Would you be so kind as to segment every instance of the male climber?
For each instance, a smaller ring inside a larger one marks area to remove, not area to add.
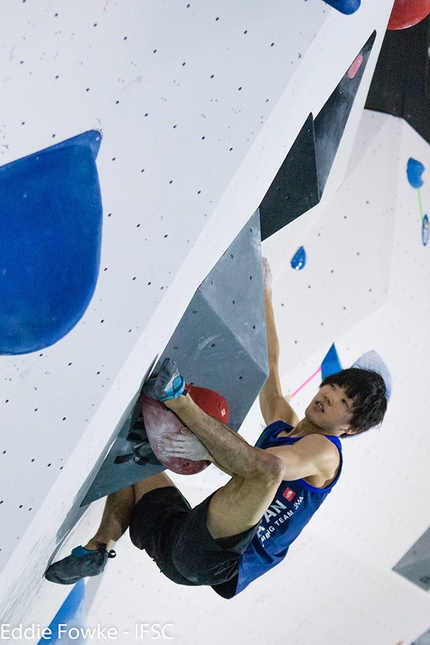
[[[161,401],[179,417],[191,432],[173,440],[168,455],[209,460],[231,476],[229,482],[192,509],[164,471],[108,496],[101,524],[96,534],[85,546],[74,549],[71,555],[51,565],[45,575],[48,580],[62,584],[70,584],[85,576],[102,573],[108,557],[114,557],[113,545],[129,527],[131,541],[137,548],[146,550],[164,574],[176,583],[187,585],[209,585],[221,596],[229,599],[241,592],[249,583],[283,560],[289,548],[339,479],[342,466],[341,436],[358,434],[382,423],[387,404],[385,383],[378,373],[356,368],[347,369],[325,378],[300,421],[282,393],[278,371],[279,345],[273,313],[270,270],[267,261],[263,260],[269,368],[269,376],[260,393],[260,406],[266,426],[254,448],[226,425],[203,412],[184,390],[184,382],[173,361],[166,359],[157,377],[149,380],[143,390],[146,395]]]

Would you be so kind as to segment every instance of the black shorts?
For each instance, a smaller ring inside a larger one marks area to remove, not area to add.
[[[138,548],[146,551],[156,563],[162,573],[176,583],[186,585],[210,585],[224,597],[232,597],[235,591],[239,559],[252,540],[256,531],[256,527],[238,535],[217,540],[210,535],[206,522],[207,510],[212,494],[192,510],[187,501],[176,487],[170,486],[156,489],[144,495],[134,507],[129,530],[132,543]],[[230,581],[228,595],[216,589],[216,585],[223,585]]]

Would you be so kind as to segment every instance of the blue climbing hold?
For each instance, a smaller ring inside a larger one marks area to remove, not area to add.
[[[102,207],[100,190],[95,160],[101,143],[101,132],[90,131],[6,165],[0,168],[0,354],[25,354],[52,345],[67,334],[82,317],[91,299],[97,282],[101,249]]]
[[[38,645],[47,645],[48,643],[52,645],[84,645],[87,641],[86,634],[85,585],[84,579],[80,579],[73,587],[55,616],[39,641]]]
[[[357,11],[361,4],[361,0],[323,0],[328,4],[337,10],[344,14],[348,15],[353,13]]]
[[[296,271],[303,269],[306,263],[306,253],[304,248],[302,245],[297,251],[293,257],[291,261],[291,265],[293,269],[298,270]]]
[[[407,163],[407,177],[409,182],[411,186],[417,189],[421,188],[424,183],[421,176],[425,169],[424,165],[420,162],[410,157]]]
[[[422,242],[425,247],[428,243],[429,237],[429,219],[427,215],[424,215],[422,223]]]
[[[342,370],[342,367],[337,352],[334,342],[330,348],[323,360],[321,366],[321,376],[322,380],[328,376],[332,374],[336,373]]]

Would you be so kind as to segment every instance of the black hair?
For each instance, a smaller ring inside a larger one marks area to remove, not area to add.
[[[380,374],[371,370],[352,367],[327,376],[322,382],[320,386],[321,387],[327,384],[334,384],[344,389],[346,396],[354,400],[353,411],[353,416],[350,423],[351,428],[357,433],[361,433],[381,424],[387,408],[387,389],[384,380]]]

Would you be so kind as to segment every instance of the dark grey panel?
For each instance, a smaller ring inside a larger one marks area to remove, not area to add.
[[[430,528],[421,537],[392,569],[421,588],[427,591],[430,589]]]
[[[344,76],[314,120],[311,113],[307,118],[282,165],[260,205],[262,240],[270,236],[319,203],[321,198],[340,143],[376,37],[374,31],[357,56],[354,62]]]
[[[429,629],[416,640],[410,645],[430,645],[430,629]]]
[[[277,174],[260,205],[261,229],[261,239],[264,240],[282,228],[319,203],[321,196],[318,180],[313,116],[310,114],[304,124]]]
[[[430,71],[428,51],[430,44],[430,16],[417,24],[406,29],[387,31],[385,36],[369,91],[365,107],[370,110],[379,111],[403,118],[407,122],[430,144]]]
[[[315,131],[315,142],[319,191],[323,193],[332,166],[339,146],[357,93],[376,37],[376,32],[373,33],[359,53],[356,60],[361,62],[356,72],[351,75],[348,70],[315,119],[314,125]]]

